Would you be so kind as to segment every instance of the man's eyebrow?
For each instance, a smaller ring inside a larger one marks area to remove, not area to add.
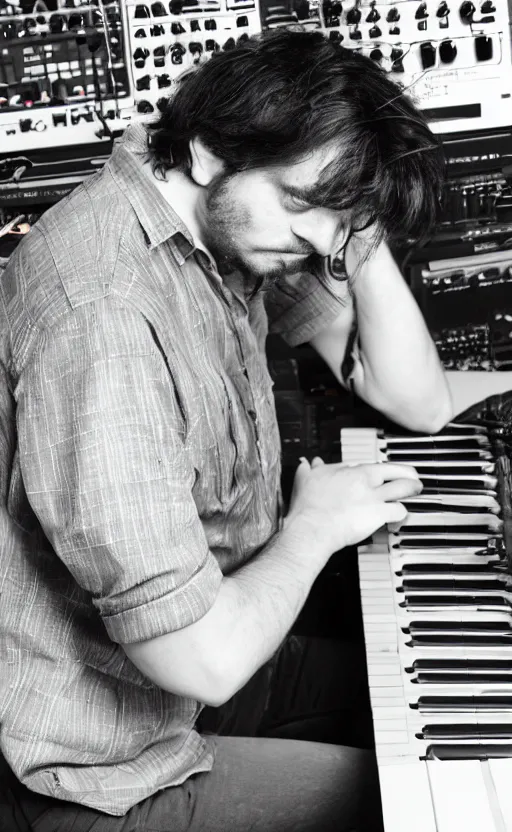
[[[285,182],[281,182],[280,185],[281,189],[287,194],[307,201],[313,200],[318,194],[318,185],[306,185],[302,186],[294,185]]]

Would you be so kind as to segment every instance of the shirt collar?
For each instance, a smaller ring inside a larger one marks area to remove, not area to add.
[[[150,179],[142,169],[147,152],[147,131],[143,124],[135,122],[128,126],[122,138],[116,142],[113,152],[107,164],[113,177],[128,199],[145,233],[150,250],[169,239],[174,254],[179,264],[183,265],[186,259],[195,249],[194,241],[188,229],[161,194],[156,186],[152,185]]]

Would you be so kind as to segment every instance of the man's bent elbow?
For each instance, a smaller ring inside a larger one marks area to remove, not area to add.
[[[201,650],[195,651],[195,660],[191,659],[190,650],[186,654],[181,645],[176,649],[175,641],[170,633],[147,642],[122,645],[129,659],[152,683],[168,692],[181,697],[191,698],[211,707],[218,707],[228,701],[238,689],[239,684],[219,657],[201,655]]]
[[[404,408],[395,415],[390,414],[393,419],[408,429],[417,432],[427,434],[437,434],[450,422],[453,417],[453,410],[450,398],[443,398],[442,400],[434,399],[423,405],[419,405],[407,411]]]

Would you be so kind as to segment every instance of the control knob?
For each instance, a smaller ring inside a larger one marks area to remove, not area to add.
[[[347,24],[353,25],[357,25],[361,20],[361,12],[358,8],[354,7],[349,9],[347,13],[346,20]]]

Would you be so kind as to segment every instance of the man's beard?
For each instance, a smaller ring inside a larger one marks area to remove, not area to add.
[[[273,267],[257,268],[245,255],[244,250],[239,241],[252,224],[251,209],[241,207],[233,197],[233,181],[238,175],[221,173],[213,179],[206,190],[205,201],[205,212],[203,218],[203,241],[214,257],[220,274],[225,275],[237,270],[242,274],[246,288],[250,293],[269,290],[280,279],[290,275],[312,270],[317,267],[317,256],[308,252],[304,254],[304,260],[298,263],[286,263],[284,258]]]

